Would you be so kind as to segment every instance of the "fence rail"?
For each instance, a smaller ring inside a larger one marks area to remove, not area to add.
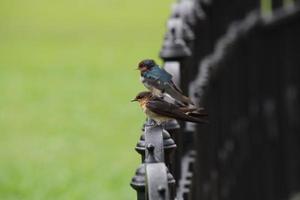
[[[269,200],[295,199],[300,198],[300,77],[300,1],[259,0],[232,0],[228,1],[216,0],[181,0],[173,5],[164,42],[160,54],[166,68],[174,77],[185,93],[190,95],[197,104],[206,108],[209,115],[209,125],[199,126],[192,124],[173,121],[164,126],[151,126],[148,120],[143,129],[143,133],[136,147],[142,158],[142,164],[137,170],[131,184],[137,191],[138,199],[172,199],[183,200],[240,199],[247,200],[260,199]],[[260,6],[271,2],[271,8]]]

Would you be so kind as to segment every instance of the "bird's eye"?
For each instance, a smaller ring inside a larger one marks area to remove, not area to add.
[[[145,66],[143,65],[145,64],[141,63],[139,64],[139,68],[141,68]]]

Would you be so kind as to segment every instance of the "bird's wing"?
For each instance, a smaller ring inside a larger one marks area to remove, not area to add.
[[[156,87],[158,89],[163,90],[167,87],[171,89],[175,90],[181,94],[182,94],[182,91],[176,86],[172,80],[168,81],[165,81],[160,78],[158,74],[154,73],[145,73],[145,74],[141,79],[142,82],[154,87]]]
[[[161,82],[156,79],[151,78],[143,77],[143,79],[141,79],[143,84],[144,84],[149,90],[151,86],[152,87],[156,88],[160,90],[162,89],[161,84]]]
[[[168,81],[172,80],[172,75],[168,73],[168,72],[161,68],[157,66],[154,67],[149,71],[143,73],[142,76],[145,76],[143,77],[148,78],[162,81],[163,82],[170,82]]]
[[[180,108],[180,107],[174,104],[172,104],[163,100],[164,99],[156,98],[155,96],[155,98],[149,101],[148,102],[146,106],[152,111],[158,114],[165,115],[165,116],[169,116],[169,114],[172,114],[172,111],[177,110]]]
[[[151,111],[160,115],[166,116],[169,117],[175,118],[178,116],[182,116],[180,115],[185,114],[178,109],[180,108],[175,105],[167,102],[166,102],[162,100],[150,100],[146,105],[147,108]]]
[[[154,68],[150,71],[146,72],[142,74],[143,80],[144,81],[142,81],[146,88],[154,87],[155,88],[159,90],[163,93],[165,92],[175,99],[179,102],[181,102],[184,104],[190,104],[194,105],[194,104],[188,97],[184,96],[181,90],[176,86],[172,80],[172,76],[167,72],[165,70],[158,67],[152,67]]]
[[[173,82],[167,82],[169,83],[165,84],[163,88],[164,88],[164,92],[168,93],[169,95],[178,101],[184,104],[190,104],[194,105],[194,104],[190,99],[190,98],[182,94],[181,90],[177,88]]]
[[[157,72],[152,70],[151,71],[145,72],[143,75],[144,78],[155,80],[159,80],[160,76],[161,75]]]
[[[166,71],[165,69],[161,68],[158,67],[158,69],[160,72],[161,77],[160,78],[162,81],[167,82],[172,81],[172,77],[173,78],[171,74]]]
[[[182,90],[178,87],[176,85],[171,79],[168,83],[170,86],[171,87],[174,89],[178,92],[182,94],[183,94]]]
[[[175,105],[164,101],[165,100],[159,99],[154,99],[156,100],[151,100],[147,102],[146,107],[151,111],[157,114],[168,117],[180,120],[187,121],[202,123],[206,123],[206,120],[204,120],[190,116],[187,115],[180,110],[178,106]]]
[[[181,105],[180,110],[188,115],[192,116],[194,115],[203,116],[207,116],[208,114],[206,110],[202,107],[199,108],[195,107],[182,106]]]

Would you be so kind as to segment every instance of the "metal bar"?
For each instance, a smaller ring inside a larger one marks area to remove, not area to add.
[[[182,175],[180,180],[179,181],[178,190],[176,196],[176,200],[184,200],[185,198],[185,196],[187,196],[191,197],[191,192],[193,173],[193,167],[195,160],[195,151],[190,151],[182,158],[181,163],[181,168],[182,172],[181,173]]]
[[[249,0],[245,1],[233,0],[226,2],[219,0],[208,1],[199,0],[200,4],[192,0],[182,0],[176,4],[172,17],[168,24],[168,32],[161,54],[164,61],[175,61],[176,63],[166,62],[166,69],[173,70],[175,76],[180,75],[180,84],[184,92],[190,90],[190,94],[198,105],[204,105],[208,110],[210,123],[209,127],[200,127],[196,130],[192,128],[188,136],[186,130],[175,136],[175,140],[180,144],[175,156],[176,165],[175,169],[177,178],[181,176],[177,199],[217,199],[221,200],[234,199],[250,200],[255,199],[277,200],[290,198],[292,193],[298,191],[300,187],[299,169],[300,164],[299,157],[300,148],[299,141],[299,90],[300,86],[299,75],[299,39],[300,31],[299,27],[300,7],[296,3],[290,7],[282,8],[282,0],[272,0],[272,15],[261,15],[257,10],[248,15],[248,11],[258,7],[258,0]],[[151,200],[168,199],[173,199],[172,186],[175,181],[169,172],[167,166],[171,169],[170,152],[176,146],[168,134],[164,132],[162,127],[148,123],[145,128],[145,135],[141,139],[136,148],[141,155],[145,163],[139,167],[132,181],[132,185],[137,191],[139,200],[147,198]],[[195,165],[193,161],[184,159],[184,153],[191,149],[197,150]],[[197,9],[196,4],[205,7]],[[194,167],[190,167],[188,163],[193,163]],[[244,20],[237,21],[247,16]]]
[[[151,163],[146,165],[146,174],[147,184],[148,182],[147,188],[148,200],[168,200],[170,199],[167,174],[167,169],[164,163]]]
[[[293,189],[300,188],[298,174],[294,166],[299,166],[299,160],[294,157],[300,148],[296,146],[297,142],[291,140],[291,138],[300,138],[295,136],[294,131],[298,126],[289,129],[293,134],[287,132],[289,123],[282,124],[285,120],[293,121],[298,116],[290,117],[281,117],[285,111],[282,107],[286,88],[289,92],[289,98],[298,99],[295,85],[299,85],[299,78],[293,82],[284,87],[285,82],[282,78],[289,69],[291,77],[298,73],[294,70],[300,68],[295,66],[300,63],[298,58],[294,57],[300,45],[297,46],[299,39],[293,35],[299,34],[299,7],[295,6],[288,9],[276,9],[271,16],[260,16],[258,12],[248,15],[246,19],[230,26],[226,34],[216,43],[214,52],[201,61],[198,71],[198,77],[190,84],[191,88],[190,94],[206,103],[205,106],[209,109],[210,127],[206,133],[210,136],[205,136],[202,130],[198,132],[196,144],[198,153],[197,170],[200,170],[197,180],[200,186],[193,190],[200,193],[195,199],[281,199],[286,197]],[[288,55],[282,55],[284,31],[294,28],[290,33],[289,43],[285,47],[291,49],[284,53]],[[298,106],[293,99],[293,104],[287,110],[297,110]],[[288,148],[282,140],[287,140]],[[290,172],[284,172],[286,168],[291,169]],[[283,58],[287,64],[282,63]],[[285,177],[289,183],[285,183]],[[283,152],[287,153],[285,158]],[[200,97],[195,95],[200,93]],[[286,161],[286,166],[282,163]],[[210,172],[210,176],[206,176]]]
[[[157,125],[153,126],[148,123],[145,127],[145,143],[146,149],[145,156],[146,154],[145,162],[147,163],[160,162],[164,162],[164,154],[163,135],[163,131],[162,127]]]

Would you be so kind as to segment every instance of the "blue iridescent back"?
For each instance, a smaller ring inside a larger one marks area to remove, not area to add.
[[[144,73],[143,72],[143,76],[146,78],[154,79],[155,80],[159,80],[163,82],[168,82],[172,80],[172,75],[170,74],[166,71],[158,66],[155,66],[151,68],[152,69],[148,71]]]

